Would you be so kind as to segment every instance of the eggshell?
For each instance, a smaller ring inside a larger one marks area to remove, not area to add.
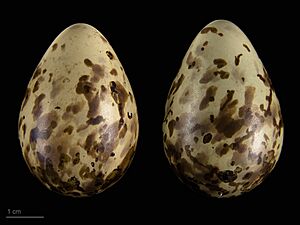
[[[254,188],[261,183],[272,170],[278,160],[281,151],[283,139],[283,123],[278,100],[268,74],[251,43],[242,31],[231,22],[223,20],[217,20],[204,27],[193,41],[184,58],[180,69],[170,89],[166,104],[163,126],[163,138],[165,152],[171,166],[182,181],[194,189],[203,191],[212,197],[226,197],[237,196]]]
[[[85,24],[74,24],[66,29],[55,39],[42,58],[29,82],[21,108],[19,119],[19,137],[24,158],[31,172],[48,188],[62,194],[72,196],[89,196],[101,192],[116,182],[123,176],[131,161],[135,151],[138,137],[138,119],[136,103],[130,84],[123,68],[116,54],[105,37],[92,26]]]

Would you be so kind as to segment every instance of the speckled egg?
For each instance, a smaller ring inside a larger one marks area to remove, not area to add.
[[[163,139],[165,152],[170,164],[181,181],[196,190],[200,190],[214,197],[226,197],[237,196],[254,188],[261,183],[274,167],[280,155],[283,139],[283,123],[279,103],[269,77],[253,46],[243,32],[231,22],[223,20],[217,20],[204,27],[193,41],[184,58],[180,69],[170,89],[167,99],[163,124]]]
[[[74,196],[88,196],[99,193],[114,184],[123,176],[133,157],[137,144],[139,124],[135,99],[130,84],[123,68],[116,54],[105,37],[97,30],[88,24],[75,24],[64,30],[54,41],[44,55],[37,67],[28,85],[19,116],[19,137],[24,158],[31,172],[48,188],[63,195]]]

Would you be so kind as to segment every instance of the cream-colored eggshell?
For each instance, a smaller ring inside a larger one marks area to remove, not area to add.
[[[116,54],[104,36],[92,26],[85,24],[74,24],[63,31],[54,41],[44,55],[37,67],[29,83],[21,108],[19,120],[19,137],[21,144],[24,158],[32,173],[37,177],[50,189],[65,195],[76,196],[88,196],[101,192],[119,180],[129,165],[135,152],[138,136],[138,117],[135,99],[130,84],[123,68]]]
[[[170,89],[165,109],[166,115],[163,123],[164,145],[166,155],[171,165],[181,180],[196,189],[201,190],[214,197],[227,197],[236,196],[251,190],[262,182],[266,175],[272,171],[279,157],[283,140],[283,125],[279,103],[269,77],[253,46],[243,32],[231,22],[223,20],[217,20],[203,28],[192,43],[184,58],[180,69]]]

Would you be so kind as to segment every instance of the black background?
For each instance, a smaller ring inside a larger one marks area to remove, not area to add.
[[[3,219],[9,209],[21,209],[23,215],[45,215],[44,221],[76,220],[84,218],[88,221],[109,221],[138,222],[142,224],[147,222],[158,223],[163,220],[169,221],[193,221],[197,222],[208,221],[212,222],[221,221],[230,223],[272,221],[278,218],[283,218],[287,221],[292,220],[299,203],[296,167],[294,161],[298,150],[294,144],[297,133],[292,130],[297,123],[293,114],[298,106],[292,101],[298,98],[296,86],[299,70],[296,61],[293,63],[293,53],[298,48],[296,40],[297,32],[293,25],[295,14],[291,12],[294,7],[290,5],[255,5],[249,6],[245,2],[229,6],[216,4],[209,6],[200,3],[196,5],[186,2],[165,6],[142,3],[129,5],[115,3],[108,7],[100,4],[86,2],[73,6],[64,7],[54,4],[31,7],[6,7],[9,17],[2,16],[2,67],[2,86],[1,93],[4,97],[2,129],[1,180],[2,197],[1,204]],[[249,38],[269,73],[280,102],[285,126],[284,144],[279,162],[272,173],[258,188],[238,198],[224,199],[213,199],[192,191],[182,184],[172,172],[163,151],[161,126],[164,115],[164,107],[168,91],[181,65],[181,61],[194,38],[204,26],[215,19],[227,19],[239,26]],[[130,81],[136,99],[139,114],[140,132],[136,154],[128,171],[118,183],[104,192],[90,198],[76,199],[59,195],[48,190],[30,173],[22,157],[17,130],[18,115],[27,85],[33,72],[46,50],[61,31],[70,25],[78,22],[88,23],[98,29],[108,40],[117,54]]]

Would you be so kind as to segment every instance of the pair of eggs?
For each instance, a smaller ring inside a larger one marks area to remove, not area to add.
[[[203,28],[192,43],[184,58],[180,69],[171,87],[167,98],[163,128],[163,142],[166,155],[171,166],[182,181],[191,187],[216,197],[229,197],[239,195],[256,187],[274,167],[279,157],[283,139],[283,124],[278,101],[268,75],[250,42],[241,30],[229,21],[217,20]],[[132,161],[137,144],[139,129],[137,108],[133,92],[124,70],[116,54],[104,36],[94,28],[85,24],[75,24],[63,31],[48,49],[37,67],[28,85],[19,116],[19,137],[24,158],[31,172],[46,186],[53,191],[70,196],[90,196],[101,192],[115,183],[122,177]]]

